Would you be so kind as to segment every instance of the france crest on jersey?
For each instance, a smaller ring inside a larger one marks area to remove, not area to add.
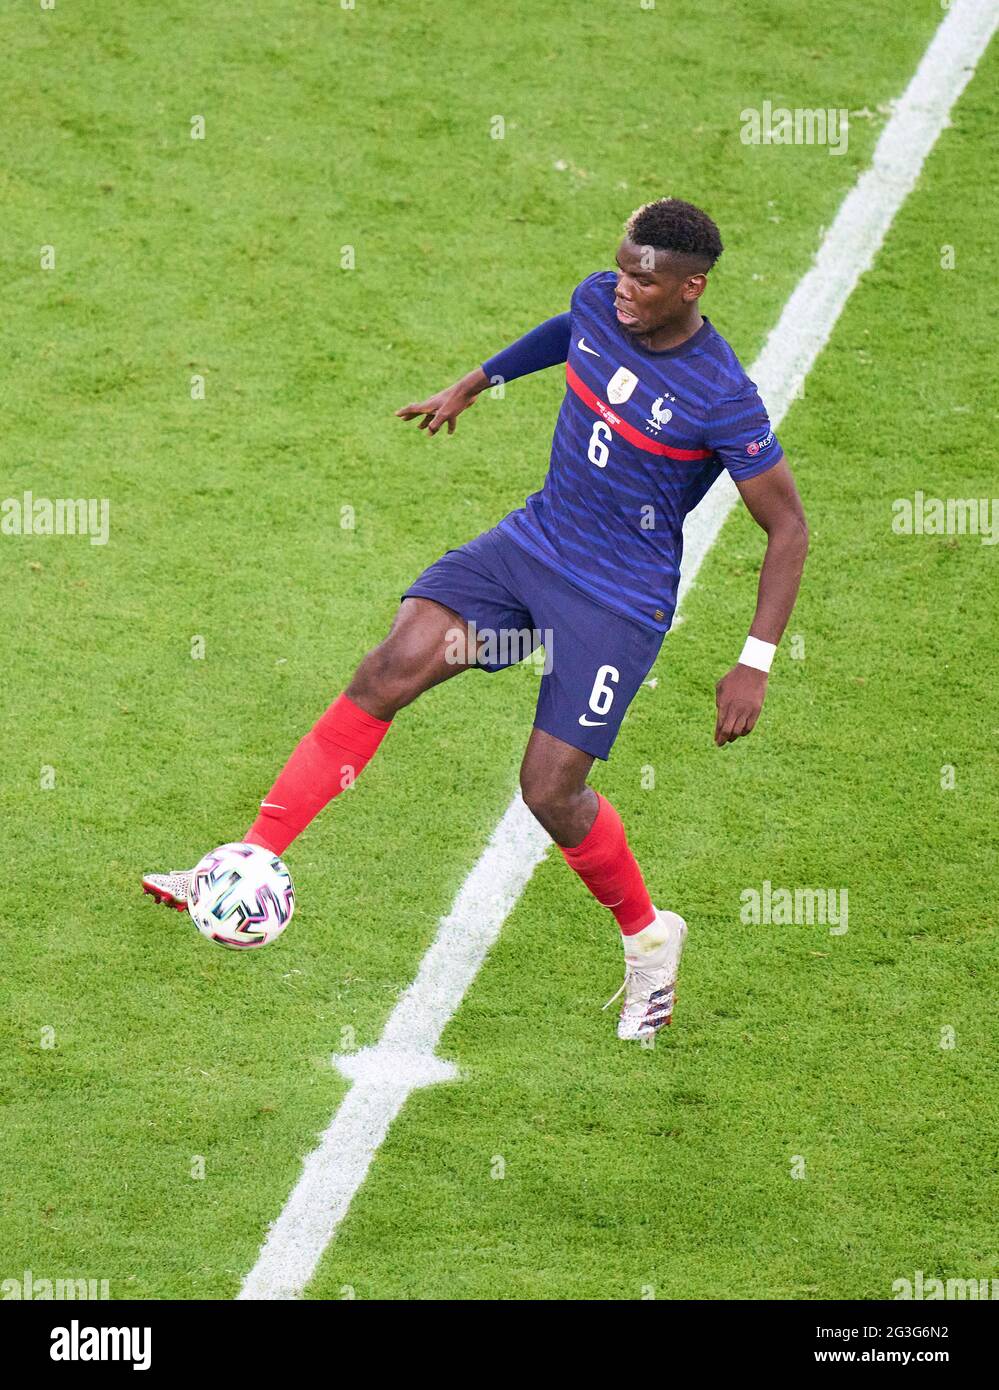
[[[608,271],[590,275],[572,293],[566,391],[553,438],[549,469],[543,488],[499,524],[504,533],[595,600],[646,626],[668,630],[676,604],[684,518],[725,468],[738,480],[755,476],[779,462],[783,454],[759,395],[731,348],[706,318],[700,330],[678,347],[656,353],[643,348],[619,325],[614,311],[615,273]]]

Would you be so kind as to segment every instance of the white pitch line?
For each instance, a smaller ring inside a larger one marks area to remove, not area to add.
[[[515,794],[422,961],[417,977],[392,1011],[378,1045],[333,1060],[353,1084],[314,1151],[305,1160],[301,1177],[268,1234],[238,1296],[242,1299],[293,1299],[302,1295],[390,1127],[412,1090],[458,1076],[454,1065],[435,1056],[439,1039],[551,841]],[[858,280],[871,264],[897,211],[913,187],[924,162],[999,22],[999,0],[954,0],[877,144],[871,165],[844,200],[812,266],[794,290],[751,372],[777,426],[805,379]],[[725,474],[689,519],[685,534],[681,603],[738,495]]]
[[[391,1012],[378,1045],[332,1059],[353,1084],[315,1150],[306,1159],[301,1177],[269,1233],[240,1293],[239,1299],[289,1299],[298,1297],[312,1275],[325,1248],[347,1210],[391,1124],[414,1089],[458,1076],[455,1066],[435,1056],[439,1039],[551,841],[518,796],[514,796],[474,868],[461,886],[450,914],[443,918],[413,982]]]
[[[775,427],[779,425],[806,378],[861,275],[870,268],[897,211],[905,201],[952,108],[966,86],[999,21],[998,0],[956,0],[940,26],[877,143],[871,162],[844,200],[819,249],[815,262],[797,285],[749,373],[757,384]],[[721,526],[739,496],[733,481],[725,472],[691,516],[684,528],[684,556],[678,595],[679,608]]]

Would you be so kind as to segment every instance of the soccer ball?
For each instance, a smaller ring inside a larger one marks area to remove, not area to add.
[[[295,904],[295,892],[290,875],[282,860],[263,847],[246,843],[229,843],[216,848],[204,856],[193,871],[188,897],[188,910],[200,933],[208,939],[230,948],[253,948],[269,944],[283,932],[291,919]]]

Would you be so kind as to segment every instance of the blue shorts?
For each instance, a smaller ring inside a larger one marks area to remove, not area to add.
[[[401,597],[425,597],[446,606],[475,628],[480,669],[493,672],[517,663],[543,645],[544,662],[534,726],[593,756],[606,760],[626,711],[656,659],[665,633],[643,626],[595,601],[526,551],[506,533],[494,527],[460,548],[449,550],[419,576]],[[473,660],[476,648],[469,643],[468,659]]]

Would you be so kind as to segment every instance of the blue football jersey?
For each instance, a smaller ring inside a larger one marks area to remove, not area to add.
[[[783,455],[760,396],[729,345],[706,318],[700,330],[676,348],[655,352],[641,348],[617,321],[614,306],[616,274],[610,271],[591,274],[572,292],[570,321],[571,335],[566,368],[567,387],[553,437],[549,468],[543,487],[499,524],[509,537],[600,603],[647,626],[667,630],[675,609],[681,557],[683,520],[725,468],[739,481],[756,475],[778,463]]]

